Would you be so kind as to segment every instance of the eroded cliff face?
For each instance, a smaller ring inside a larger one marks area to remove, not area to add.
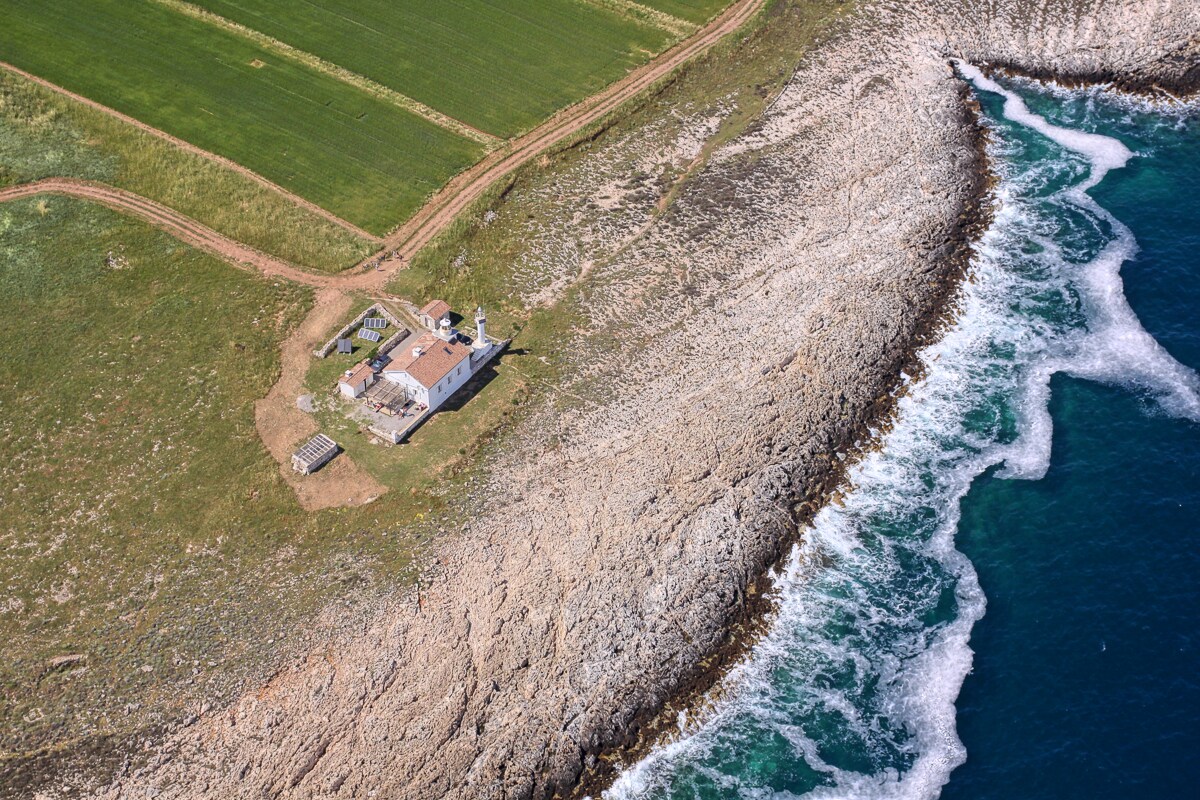
[[[358,636],[332,643],[229,708],[206,716],[165,741],[150,765],[99,791],[105,797],[542,797],[570,791],[603,751],[618,745],[700,674],[756,604],[755,585],[826,491],[840,457],[877,417],[913,345],[952,292],[982,189],[980,152],[949,57],[1004,63],[1031,72],[1115,76],[1143,87],[1185,88],[1196,76],[1200,6],[1193,1],[1068,3],[911,0],[863,7],[844,31],[810,55],[761,123],[719,152],[658,222],[642,211],[615,208],[604,230],[570,231],[603,243],[612,258],[584,265],[547,257],[551,290],[569,291],[572,269],[587,274],[588,325],[572,344],[578,365],[558,397],[525,424],[519,451],[501,459],[481,515],[441,546],[421,604],[400,603]],[[594,184],[564,180],[563,191],[593,191]],[[587,166],[604,178],[602,153]],[[554,248],[553,231],[534,247]]]

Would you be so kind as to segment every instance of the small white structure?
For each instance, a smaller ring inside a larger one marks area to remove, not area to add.
[[[455,337],[447,342],[434,333],[426,333],[419,337],[412,347],[405,352],[392,352],[392,362],[383,368],[382,375],[385,379],[404,386],[410,399],[427,406],[430,413],[441,405],[470,378],[473,371],[471,361],[472,348],[463,344]]]
[[[341,394],[350,398],[358,398],[364,391],[376,381],[376,375],[367,362],[363,361],[352,370],[347,370],[339,380],[338,384]]]
[[[476,356],[487,351],[492,346],[486,335],[486,316],[482,306],[478,306],[475,314],[476,330],[476,336],[472,346]]]
[[[317,434],[292,455],[292,461],[293,469],[303,474],[310,474],[329,461],[338,453],[338,447],[334,441],[324,434]]]
[[[443,300],[433,300],[421,309],[418,316],[421,324],[428,329],[437,332],[441,327],[444,320],[448,329],[449,325],[451,306]]]

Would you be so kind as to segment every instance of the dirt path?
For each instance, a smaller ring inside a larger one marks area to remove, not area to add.
[[[179,239],[216,255],[238,267],[316,287],[331,286],[338,282],[339,276],[321,274],[310,272],[288,262],[275,258],[217,232],[193,219],[157,202],[135,194],[100,183],[66,178],[51,178],[43,180],[0,189],[0,203],[45,194],[67,195],[98,203],[142,219],[166,231]]]
[[[114,117],[144,132],[168,142],[190,153],[197,155],[226,167],[283,196],[293,203],[355,234],[373,242],[380,242],[381,238],[362,229],[304,198],[289,191],[238,163],[213,153],[138,120],[21,69],[4,61],[0,61],[0,69],[6,70],[91,108]]]
[[[332,507],[358,505],[369,502],[388,490],[345,455],[341,455],[313,474],[303,477],[291,470],[290,456],[301,441],[319,432],[314,418],[297,407],[297,398],[304,392],[304,378],[312,357],[312,351],[327,331],[338,323],[351,309],[352,298],[336,289],[324,288],[317,292],[313,309],[300,325],[284,342],[281,348],[281,375],[268,394],[255,404],[255,420],[259,436],[280,465],[280,474],[295,489],[300,505],[309,511]]]

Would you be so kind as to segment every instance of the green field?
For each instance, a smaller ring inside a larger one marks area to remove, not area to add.
[[[604,87],[668,43],[669,34],[578,0],[457,0],[448,3],[425,0],[318,0],[298,4],[290,0],[198,0],[197,4],[227,18],[350,69],[466,123],[504,138],[536,125],[550,113]]]
[[[336,272],[360,261],[375,249],[374,244],[233,170],[185,150],[104,113],[7,72],[0,72],[0,187],[52,177],[79,178],[107,183],[161,202],[234,239],[291,262],[317,271]]]
[[[0,52],[4,60],[241,164],[374,233],[384,233],[413,212],[431,192],[481,156],[481,146],[357,88],[273,54],[233,34],[146,0],[6,0],[0,32]]]

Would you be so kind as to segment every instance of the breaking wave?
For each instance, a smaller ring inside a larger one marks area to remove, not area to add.
[[[1125,300],[1119,269],[1138,249],[1132,233],[1085,192],[1135,155],[1114,138],[1055,125],[1030,110],[1022,98],[966,63],[957,67],[985,98],[1003,98],[1003,112],[986,121],[998,134],[991,150],[1000,175],[994,221],[975,249],[972,281],[964,287],[961,316],[941,341],[921,352],[926,378],[910,385],[882,447],[854,466],[844,503],[823,509],[776,579],[781,610],[769,633],[727,678],[721,700],[699,722],[681,719],[679,736],[624,772],[605,795],[609,800],[658,797],[934,798],[967,755],[956,731],[955,701],[972,662],[969,635],[986,606],[972,565],[954,546],[961,501],[975,479],[994,466],[1000,478],[1040,479],[1049,466],[1052,425],[1048,408],[1051,376],[1058,372],[1130,387],[1163,413],[1200,421],[1200,378],[1168,354],[1145,330]]]

